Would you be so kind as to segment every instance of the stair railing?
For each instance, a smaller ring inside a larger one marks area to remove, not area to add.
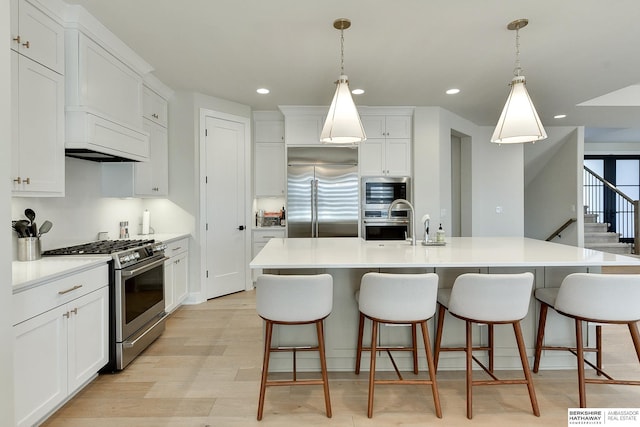
[[[634,200],[621,191],[612,184],[584,165],[583,194],[585,208],[585,213],[598,215],[601,222],[609,223],[614,231],[618,233],[622,242],[634,243],[634,253],[638,253],[635,243],[636,241],[640,242],[640,222],[639,218],[640,210],[640,205],[638,200]]]
[[[554,239],[556,237],[561,237],[561,233],[568,227],[573,223],[577,221],[577,219],[575,218],[571,218],[568,220],[561,226],[550,235],[546,240],[546,241],[550,241]]]

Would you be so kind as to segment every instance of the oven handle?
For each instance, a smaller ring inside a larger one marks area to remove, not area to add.
[[[391,218],[393,219],[365,219],[363,220],[364,224],[371,225],[405,225],[409,224],[409,220],[407,219],[395,219]]]
[[[166,319],[166,315],[164,315],[156,322],[137,338],[135,340],[131,341],[124,341],[122,344],[123,348],[131,348],[135,346],[137,342],[144,338],[146,334],[150,332],[152,330],[159,324],[165,321]]]
[[[163,256],[163,257],[151,263],[141,267],[135,269],[129,270],[122,270],[120,274],[124,277],[129,277],[143,273],[157,267],[162,264],[166,260],[171,259]]]

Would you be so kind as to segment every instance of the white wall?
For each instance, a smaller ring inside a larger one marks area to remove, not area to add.
[[[0,6],[0,40],[4,41],[0,45],[0,170],[6,171],[5,179],[0,181],[0,220],[5,226],[0,228],[0,242],[6,242],[0,245],[0,298],[0,341],[2,345],[0,349],[0,418],[4,424],[12,423],[14,416],[13,357],[12,304],[10,249],[11,236],[10,231],[10,191],[8,175],[10,170],[11,144],[10,120],[11,116],[10,101],[10,58],[9,1],[1,1]]]
[[[489,142],[493,128],[480,127],[448,111],[438,107],[416,107],[414,115],[414,201],[418,220],[425,214],[430,214],[432,227],[441,222],[448,236],[451,228],[450,212],[452,208],[451,191],[451,134],[464,135],[462,144],[471,144],[470,157],[466,157],[467,150],[464,150],[463,162],[470,171],[470,179],[464,179],[466,188],[462,192],[470,192],[471,205],[466,207],[473,213],[469,224],[469,216],[463,216],[465,235],[480,236],[522,236],[524,232],[523,169],[522,146],[499,146]],[[502,208],[502,213],[496,214],[496,207]]]
[[[525,158],[527,162],[527,182],[525,190],[525,236],[540,239],[545,239],[569,219],[574,217],[578,221],[567,228],[554,242],[583,247],[583,228],[584,219],[582,213],[582,177],[584,128],[564,127],[547,128],[549,140],[525,146]]]

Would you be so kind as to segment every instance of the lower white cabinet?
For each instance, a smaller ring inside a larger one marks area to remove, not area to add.
[[[263,228],[259,228],[253,229],[252,236],[252,257],[253,259],[272,238],[284,238],[286,231],[284,227],[267,227]],[[252,279],[255,283],[258,275],[262,274],[262,270],[252,269]]]
[[[64,303],[51,307],[42,313],[14,325],[14,358],[15,426],[32,426],[48,415],[93,378],[108,361],[108,274],[105,266],[72,277],[78,287],[67,293],[60,287],[70,289],[64,280],[55,281],[21,294],[14,295],[14,299],[25,316],[31,316],[29,301],[51,301],[52,296],[57,295]],[[96,277],[100,277],[99,282],[93,281]],[[84,281],[92,279],[93,284]]]
[[[189,242],[189,238],[184,238],[179,240],[167,243],[166,256],[170,258],[165,261],[165,311],[169,313],[179,306],[186,297],[188,292],[188,274],[189,270],[188,266],[189,260],[188,246]]]

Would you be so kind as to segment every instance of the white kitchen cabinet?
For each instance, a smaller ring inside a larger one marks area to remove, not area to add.
[[[89,150],[137,161],[144,161],[149,159],[149,136],[143,129],[143,112],[142,105],[143,81],[142,76],[113,53],[77,29],[68,29],[65,34],[66,67],[65,71],[66,83],[66,148],[73,150]]]
[[[166,128],[168,124],[168,104],[165,99],[150,88],[146,84],[143,88],[143,117]]]
[[[324,124],[324,115],[316,114],[306,114],[302,115],[287,116],[285,119],[285,140],[287,145],[317,145],[321,144],[320,139],[322,128]]]
[[[96,376],[98,371],[108,362],[108,269],[106,263],[91,269],[49,282],[14,295],[14,371],[15,425],[20,426],[34,426]]]
[[[65,77],[12,50],[11,55],[12,77],[12,160],[11,164],[12,194],[16,196],[64,196],[65,186],[65,178],[64,139],[65,135],[64,118],[64,78]]]
[[[263,119],[254,112],[254,143],[284,143],[285,138],[284,122],[284,118],[276,119]]]
[[[11,49],[60,74],[64,74],[64,28],[57,20],[42,11],[26,0],[11,0]]]
[[[283,143],[255,143],[255,171],[254,175],[255,191],[255,197],[284,196],[285,192],[286,173],[285,154],[285,148]]]
[[[101,164],[102,195],[106,197],[137,197],[141,198],[162,197],[168,195],[168,142],[167,129],[145,119],[144,128],[149,134],[150,152],[148,162],[106,162]]]
[[[254,258],[272,238],[285,238],[286,231],[285,227],[266,227],[264,228],[256,228],[252,230],[252,258]],[[262,270],[252,269],[252,279],[255,283],[258,275],[262,274]]]
[[[189,254],[188,249],[189,241],[188,237],[167,243],[166,255],[169,259],[165,261],[165,311],[169,313],[179,306],[186,297],[188,292],[188,272]]]
[[[411,141],[411,116],[405,115],[362,115],[361,119],[368,139],[359,145],[359,168],[361,176],[411,176],[411,152],[412,146]]]

